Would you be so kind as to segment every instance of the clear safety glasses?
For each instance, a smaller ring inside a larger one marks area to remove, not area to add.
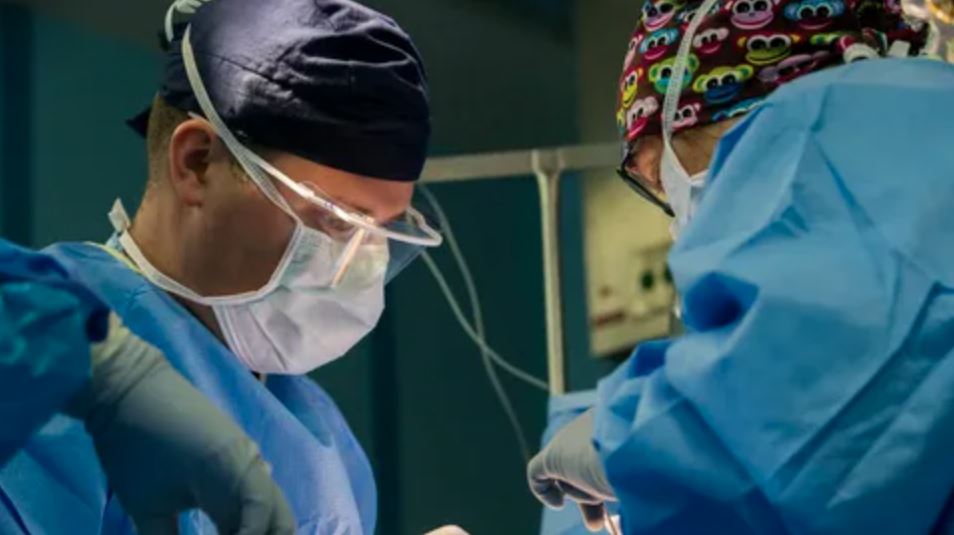
[[[420,212],[411,206],[403,215],[389,221],[379,222],[367,215],[334,200],[317,186],[309,182],[299,182],[290,178],[254,152],[248,151],[244,155],[252,163],[309,204],[305,211],[309,218],[314,220],[317,229],[329,232],[332,237],[348,236],[360,230],[364,230],[369,234],[396,241],[428,247],[439,246],[442,241],[441,235],[431,227]]]
[[[631,161],[632,153],[628,151],[617,169],[617,173],[624,183],[632,189],[635,193],[661,210],[670,217],[674,217],[674,213],[670,205],[667,200],[666,195],[661,185],[654,184],[637,172]]]
[[[236,138],[216,110],[199,73],[191,43],[191,28],[187,28],[182,41],[182,51],[184,67],[195,97],[205,116],[191,115],[208,121],[250,178],[269,199],[300,224],[330,237],[334,246],[331,252],[334,273],[331,283],[333,287],[346,279],[366,279],[376,277],[382,264],[386,263],[385,282],[390,281],[422,252],[423,248],[440,246],[443,238],[417,209],[410,208],[399,216],[388,221],[380,221],[340,203],[311,183],[294,180],[248,148]],[[289,200],[279,190],[276,183],[285,187],[295,197]]]
[[[411,207],[398,216],[387,221],[379,221],[332,198],[313,183],[294,180],[254,153],[249,151],[242,154],[250,164],[284,187],[293,198],[289,198],[262,183],[265,179],[261,176],[252,178],[269,198],[301,224],[331,238],[335,244],[335,273],[332,284],[337,285],[352,268],[365,272],[362,267],[368,259],[380,260],[385,252],[387,257],[387,269],[384,281],[389,282],[422,253],[424,249],[441,245],[443,239],[440,233],[425,215],[414,207],[416,198],[412,199]]]

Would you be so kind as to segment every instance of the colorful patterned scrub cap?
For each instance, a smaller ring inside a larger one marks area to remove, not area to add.
[[[670,132],[728,119],[748,112],[777,87],[810,72],[852,61],[888,55],[907,55],[920,49],[925,34],[908,26],[902,18],[900,0],[716,0],[707,14],[701,15],[689,44],[682,89]],[[646,0],[627,52],[620,82],[617,120],[628,152],[639,136],[661,134],[664,101],[680,45],[691,31],[691,23],[704,3],[678,0]]]

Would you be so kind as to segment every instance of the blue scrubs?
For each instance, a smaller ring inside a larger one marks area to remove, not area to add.
[[[781,88],[723,138],[711,167],[711,181],[699,211],[672,251],[670,265],[683,300],[687,334],[673,341],[644,344],[615,374],[600,383],[595,440],[621,505],[625,533],[766,533],[885,534],[954,533],[954,337],[954,67],[934,61],[907,59],[866,61],[813,74]]]
[[[102,340],[106,335],[108,310],[91,293],[69,281],[66,271],[51,257],[0,240],[0,391],[4,398],[0,404],[0,482],[0,533],[76,533],[74,527],[87,525],[89,507],[105,506],[105,499],[99,504],[83,498],[99,493],[105,496],[105,481],[96,458],[92,453],[92,444],[81,423],[58,413],[89,378],[89,342]],[[59,518],[56,513],[67,510],[76,511],[75,524]],[[80,457],[84,462],[79,465],[71,464],[74,454],[86,450],[91,453]],[[55,486],[60,490],[55,493],[45,493],[44,488]],[[14,498],[23,506],[15,508],[8,506]],[[42,524],[35,522],[37,516],[46,517]]]
[[[157,288],[127,265],[116,252],[91,244],[60,244],[47,250],[79,282],[115,311],[133,332],[162,350],[171,364],[214,404],[230,416],[259,446],[296,515],[299,534],[373,534],[376,514],[376,492],[369,462],[331,398],[307,377],[272,376],[263,385],[200,323],[166,293]],[[107,490],[94,453],[78,422],[52,422],[0,472],[0,487],[6,498],[0,501],[0,533],[95,533],[132,535],[132,525],[116,500]],[[200,512],[189,512],[179,519],[181,534],[215,534],[211,522]]]
[[[62,408],[66,403],[89,379],[89,344],[105,336],[107,313],[105,307],[83,288],[69,283],[65,270],[50,257],[0,240],[0,393],[3,397],[0,401],[0,465],[4,464],[14,452],[24,445],[32,434]]]

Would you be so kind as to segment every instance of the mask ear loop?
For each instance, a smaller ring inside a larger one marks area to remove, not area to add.
[[[119,245],[128,256],[136,267],[155,285],[171,293],[198,304],[213,307],[218,305],[239,304],[256,300],[271,291],[268,286],[260,290],[229,296],[203,296],[170,277],[161,271],[148,260],[128,231],[130,226],[130,220],[120,200],[117,199],[109,213],[109,218],[114,228]]]
[[[664,145],[664,150],[669,153],[669,158],[681,169],[684,176],[689,176],[676,155],[672,147],[671,140],[673,132],[673,126],[686,73],[693,39],[699,27],[718,0],[705,0],[696,12],[687,28],[678,48],[677,55],[672,68],[673,72],[669,80],[662,108],[662,134]]]

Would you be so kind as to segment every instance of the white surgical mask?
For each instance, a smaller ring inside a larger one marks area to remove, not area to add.
[[[708,174],[707,169],[691,176],[685,170],[672,148],[671,139],[676,112],[679,108],[679,100],[695,33],[717,0],[705,0],[694,15],[685,31],[674,62],[662,109],[662,134],[664,141],[664,150],[660,164],[660,180],[674,214],[674,220],[670,230],[674,238],[686,227],[693,216],[701,200]]]
[[[690,176],[681,164],[667,140],[660,163],[660,180],[674,214],[674,219],[670,228],[671,233],[675,239],[693,217],[702,197],[707,176],[707,169]]]
[[[264,373],[297,374],[307,373],[342,356],[374,328],[384,309],[384,277],[388,261],[386,248],[363,250],[364,259],[358,261],[369,266],[368,273],[371,277],[359,282],[356,271],[350,269],[341,283],[333,289],[321,284],[330,280],[332,263],[326,261],[324,273],[314,272],[317,262],[325,259],[321,252],[328,244],[305,233],[319,234],[304,227],[305,231],[297,244],[295,258],[288,264],[283,281],[271,294],[260,300],[234,305],[214,305],[213,309],[229,346],[249,369]]]
[[[385,276],[389,260],[386,245],[365,244],[359,248],[349,269],[337,285],[332,285],[336,269],[334,259],[340,255],[339,249],[347,245],[304,225],[297,225],[286,252],[266,286],[257,291],[234,295],[209,297],[200,295],[155,268],[146,258],[128,232],[129,218],[118,200],[110,213],[119,245],[152,283],[165,290],[195,303],[211,307],[218,321],[227,344],[240,361],[253,371],[270,374],[304,374],[340,357],[372,330],[383,312]]]

